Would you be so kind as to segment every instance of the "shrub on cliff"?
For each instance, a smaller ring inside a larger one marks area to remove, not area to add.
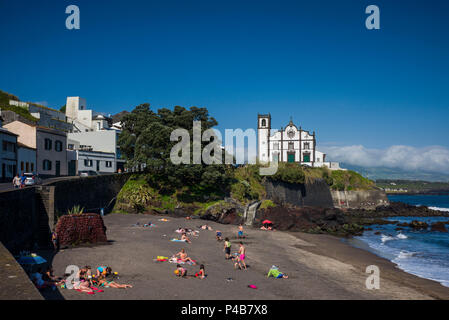
[[[356,172],[348,170],[336,170],[331,172],[331,176],[333,181],[331,188],[334,190],[344,191],[344,190],[348,191],[353,190],[367,190],[372,189],[376,186],[374,182],[362,176]]]

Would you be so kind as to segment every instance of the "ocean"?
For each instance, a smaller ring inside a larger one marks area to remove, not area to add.
[[[373,230],[364,232],[363,236],[355,237],[350,243],[355,246],[363,249],[367,249],[372,252],[395,263],[402,270],[420,277],[440,282],[443,285],[449,287],[449,233],[438,232],[434,232],[427,230],[413,231],[408,228],[404,228],[404,230],[396,231],[397,225],[389,224],[391,225],[376,225],[370,226]],[[449,212],[449,195],[396,195],[388,197],[390,201],[399,201],[414,205],[424,205],[443,212]],[[439,221],[448,221],[449,217],[394,217],[386,219],[402,222],[410,222],[413,220],[425,221],[429,224]],[[379,231],[379,235],[374,234]],[[449,224],[445,226],[449,228]]]

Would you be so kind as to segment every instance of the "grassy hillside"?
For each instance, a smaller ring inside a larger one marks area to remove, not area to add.
[[[160,212],[173,210],[181,207],[192,214],[200,214],[212,206],[220,208],[220,203],[227,197],[231,197],[244,205],[255,200],[261,201],[264,208],[275,206],[273,202],[267,200],[264,184],[265,179],[289,183],[301,183],[312,182],[316,179],[323,179],[334,190],[367,190],[375,188],[374,182],[352,171],[332,171],[326,168],[313,168],[301,166],[297,164],[291,164],[281,163],[275,175],[267,177],[259,176],[259,165],[250,165],[229,169],[230,184],[226,190],[219,191],[201,188],[201,185],[187,186],[182,186],[167,193],[162,187],[159,191],[152,186],[151,177],[147,174],[134,174],[124,186],[118,196],[115,211],[127,212],[131,211],[140,212],[151,211]]]

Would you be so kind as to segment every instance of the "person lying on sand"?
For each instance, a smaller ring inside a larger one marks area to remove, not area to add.
[[[269,278],[271,276],[275,278],[283,278],[287,279],[288,277],[287,275],[283,273],[278,270],[278,267],[274,266],[272,266],[268,273],[267,278]]]
[[[217,230],[216,233],[216,237],[217,241],[222,241],[222,235],[221,231]]]
[[[186,251],[185,253],[185,249],[181,249],[181,251],[176,254],[175,257],[178,257],[179,255],[179,260],[181,260],[183,262],[190,262],[194,265],[196,265],[196,262],[194,261],[189,257],[188,258]]]
[[[132,285],[128,284],[120,284],[112,280],[107,280],[106,277],[102,276],[100,276],[100,277],[98,280],[98,284],[101,286],[115,288],[132,288]]]
[[[200,228],[204,230],[211,230],[209,231],[213,230],[212,227],[211,227],[207,225],[201,225],[203,226],[198,226],[198,228]]]

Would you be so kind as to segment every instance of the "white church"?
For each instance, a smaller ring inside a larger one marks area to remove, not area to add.
[[[334,170],[341,170],[338,162],[330,162],[326,161],[326,154],[316,150],[316,139],[315,132],[311,133],[295,125],[291,119],[286,127],[279,130],[273,130],[271,127],[271,114],[266,114],[262,115],[258,114],[258,158],[260,162],[265,163],[274,161],[296,163],[313,167],[321,167],[325,166]]]

